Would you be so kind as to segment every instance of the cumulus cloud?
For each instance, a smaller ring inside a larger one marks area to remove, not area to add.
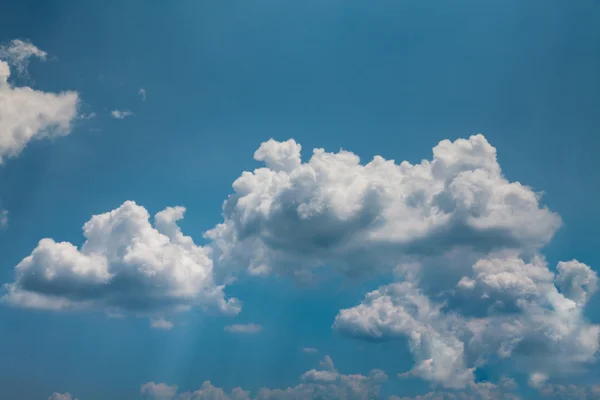
[[[127,110],[112,110],[111,113],[112,117],[116,119],[124,119],[128,117],[136,115],[132,112]]]
[[[548,267],[542,257],[536,255],[529,263],[514,257],[481,259],[472,266],[472,276],[461,279],[456,293],[440,294],[438,302],[424,295],[415,282],[405,282],[388,285],[369,293],[360,305],[340,311],[333,326],[344,333],[355,337],[378,339],[408,338],[417,364],[409,373],[448,387],[464,387],[473,383],[473,369],[498,359],[513,359],[515,366],[530,374],[531,385],[539,387],[552,375],[570,372],[574,367],[594,361],[599,348],[600,326],[589,323],[583,316],[583,308],[595,289],[596,275],[587,265],[574,261],[559,264],[556,276]],[[484,316],[470,316],[472,304],[487,306]],[[451,303],[453,296],[466,296],[467,301]]]
[[[52,93],[35,90],[29,87],[14,87],[8,80],[11,71],[8,63],[4,61],[3,54],[0,54],[0,164],[7,158],[17,156],[30,141],[46,138],[51,138],[68,135],[71,131],[73,121],[77,116],[79,97],[75,91],[68,91],[60,93]],[[19,55],[13,55],[18,69],[28,58],[21,59]]]
[[[53,310],[76,309],[100,309],[113,314],[124,314],[147,315],[155,318],[197,306],[227,314],[237,314],[241,307],[237,299],[226,299],[222,286],[216,285],[213,279],[213,265],[207,249],[196,245],[191,238],[182,234],[176,222],[183,218],[185,209],[181,207],[169,207],[154,216],[154,227],[149,220],[150,216],[146,209],[128,200],[118,208],[106,213],[93,216],[83,227],[86,240],[80,248],[68,242],[58,242],[48,238],[41,240],[36,248],[15,267],[15,282],[5,285],[7,292],[3,300],[15,306]],[[157,324],[164,329],[167,324],[163,321]]]
[[[305,353],[310,354],[314,354],[318,352],[318,350],[314,348],[308,347],[307,347],[300,349]]]
[[[257,324],[252,323],[250,324],[234,324],[223,327],[225,331],[231,333],[250,334],[254,334],[258,333],[262,331],[262,326]]]
[[[442,315],[441,305],[435,304],[410,283],[404,282],[389,285],[369,293],[363,303],[358,306],[340,311],[333,326],[344,333],[361,338],[386,339],[400,337],[409,339],[411,348],[417,363],[413,370],[402,375],[414,375],[443,384],[447,387],[463,388],[474,380],[473,369],[466,366],[464,355],[464,344],[460,339],[456,330],[458,317],[453,315]]]
[[[302,382],[295,386],[282,389],[261,388],[255,395],[238,387],[228,393],[206,381],[202,384],[201,388],[193,392],[188,392],[177,394],[177,386],[171,386],[152,382],[142,385],[141,394],[149,399],[158,400],[281,400],[337,400],[341,399],[352,400],[371,400],[379,398],[380,385],[387,381],[387,375],[381,370],[373,370],[367,375],[347,375],[337,372],[330,358],[326,357],[321,364],[323,369],[314,369],[306,372],[300,378]]]
[[[476,135],[466,139],[440,142],[433,150],[433,158],[414,165],[404,161],[399,164],[378,156],[363,166],[359,157],[348,151],[329,153],[316,148],[311,158],[303,163],[300,156],[301,146],[291,139],[285,142],[270,140],[262,144],[254,155],[255,159],[265,163],[265,167],[243,173],[233,184],[234,193],[226,200],[223,207],[224,221],[207,233],[216,251],[216,261],[225,268],[229,265],[245,265],[251,274],[266,274],[273,271],[305,278],[320,266],[333,266],[344,273],[353,276],[395,267],[402,261],[460,250],[484,254],[492,250],[517,249],[522,252],[533,252],[548,242],[560,224],[560,217],[540,204],[540,195],[518,182],[510,182],[503,176],[496,157],[496,149],[489,144],[483,135]]]
[[[29,62],[29,58],[36,57],[42,60],[46,60],[47,53],[29,42],[15,39],[8,43],[0,46],[0,59],[5,61],[14,66],[19,74],[27,74],[27,69]]]
[[[139,96],[140,95],[142,99],[142,101],[146,101],[146,90],[144,88],[140,88],[138,92]]]

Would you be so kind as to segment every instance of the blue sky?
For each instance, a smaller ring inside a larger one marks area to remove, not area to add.
[[[254,397],[260,388],[295,388],[285,397],[263,394],[263,399],[377,398],[464,393],[481,399],[484,381],[495,385],[490,396],[577,398],[599,385],[597,355],[600,296],[593,297],[600,234],[598,136],[600,125],[600,4],[593,0],[569,1],[312,1],[44,2],[0,2],[0,58],[12,71],[8,82],[0,85],[0,209],[7,212],[0,235],[0,282],[4,284],[0,312],[0,386],[6,399],[75,399],[184,399],[182,392],[198,390],[206,380],[227,391],[240,386]],[[509,357],[497,355],[514,336],[484,337],[494,351],[482,350],[457,333],[475,319],[493,324],[517,322],[526,325]],[[89,249],[51,253],[59,245],[49,244],[34,261],[22,263],[44,237],[81,247],[85,222],[116,209],[113,229],[96,219]],[[195,245],[169,234],[178,209],[168,209],[163,228],[144,217],[174,206],[185,206],[185,217],[176,223]],[[453,351],[462,342],[461,363],[447,367],[431,345],[439,338]],[[355,166],[348,151],[367,164],[376,156],[397,162],[393,170]],[[146,247],[127,258],[121,254],[139,238]],[[268,166],[250,178],[232,188],[242,172]],[[256,324],[262,328],[230,333],[233,324]],[[315,147],[337,155],[309,161]],[[404,160],[427,171],[399,171]],[[226,228],[211,237],[205,233],[222,222]],[[38,91],[29,98],[17,90],[26,86]],[[411,333],[420,332],[426,344],[411,342]],[[42,53],[15,47],[15,38]],[[177,280],[190,264],[193,278]],[[357,374],[363,375],[358,389],[349,389]],[[566,317],[558,311],[563,306],[575,310]],[[369,372],[384,370],[387,381]],[[547,344],[549,331],[561,337]],[[556,265],[576,258],[581,264]],[[133,113],[116,119],[113,111]],[[447,138],[454,145],[436,147]]]

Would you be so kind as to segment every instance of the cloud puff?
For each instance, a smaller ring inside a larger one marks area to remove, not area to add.
[[[176,385],[169,385],[162,383],[149,382],[142,385],[140,389],[140,392],[142,396],[148,399],[157,400],[168,400],[172,399],[176,396],[178,388]]]
[[[285,142],[270,140],[262,144],[253,157],[267,166],[243,174],[233,183],[234,192],[226,201],[223,208],[224,221],[206,234],[214,241],[216,262],[222,265],[246,265],[251,274],[265,274],[272,271],[302,277],[308,277],[314,269],[327,265],[353,276],[394,267],[403,259],[447,253],[457,249],[484,254],[492,250],[517,249],[521,252],[533,252],[549,241],[560,224],[560,218],[539,203],[539,194],[517,182],[509,182],[502,174],[494,149],[481,134],[465,139],[440,142],[433,150],[433,159],[413,165],[405,161],[399,164],[378,156],[366,165],[361,164],[358,156],[350,152],[327,153],[322,149],[315,149],[311,158],[303,164],[300,156],[301,146],[291,139]]]
[[[222,287],[215,285],[212,272],[213,266],[206,248],[195,245],[190,237],[183,235],[176,222],[183,218],[185,209],[181,207],[167,208],[154,216],[154,227],[149,221],[149,215],[146,209],[131,201],[127,201],[116,209],[106,213],[93,216],[83,227],[86,242],[79,248],[68,242],[56,242],[51,239],[42,239],[32,253],[15,267],[15,282],[5,285],[8,292],[3,300],[15,306],[55,310],[70,309],[102,309],[109,313],[159,316],[197,306],[228,314],[237,314],[241,307],[237,299],[226,299]]]
[[[36,57],[42,60],[46,60],[47,53],[29,42],[15,39],[4,45],[0,46],[0,59],[5,61],[14,66],[19,74],[26,74],[30,57]]]
[[[579,400],[583,399],[588,400],[600,400],[600,385],[585,386],[571,385],[548,384],[541,388],[539,392],[544,398],[566,400]]]
[[[435,391],[413,397],[399,397],[394,395],[389,397],[388,400],[518,400],[520,397],[514,392],[516,385],[512,379],[504,377],[496,384],[489,382],[482,382],[469,385],[465,390],[459,391]]]
[[[68,91],[60,93],[52,93],[35,90],[29,87],[13,87],[8,81],[10,74],[10,68],[7,62],[2,61],[2,54],[0,54],[0,165],[5,158],[17,156],[31,140],[57,137],[67,135],[71,132],[72,122],[77,116],[79,97],[75,91]]]
[[[48,396],[48,400],[77,400],[69,393],[63,393],[65,394],[57,393],[53,393],[49,398]]]
[[[2,209],[0,209],[0,229],[4,229],[8,227],[9,218],[9,214],[8,210]]]
[[[261,332],[263,328],[262,327],[261,325],[250,323],[252,324],[236,324],[225,326],[224,329],[227,332],[232,333],[251,334],[255,334]]]
[[[309,354],[314,354],[318,352],[319,351],[315,348],[307,347],[301,349],[302,351],[303,352]]]
[[[170,321],[163,318],[158,318],[156,319],[152,319],[150,322],[151,327],[155,329],[166,330],[170,330],[173,328],[174,324]]]
[[[146,90],[144,88],[140,88],[138,92],[139,96],[140,95],[142,99],[142,101],[146,101]]]
[[[367,376],[358,374],[354,375],[347,375],[337,372],[330,358],[326,357],[321,364],[324,369],[318,370],[314,369],[306,372],[301,377],[302,382],[295,386],[282,389],[261,388],[253,397],[249,392],[235,387],[229,394],[220,388],[213,386],[210,381],[205,381],[197,391],[177,394],[177,386],[171,386],[152,382],[142,385],[141,394],[149,399],[156,400],[279,400],[337,400],[341,399],[352,400],[370,400],[379,398],[380,385],[387,380],[387,376],[382,370],[372,370]]]
[[[360,305],[340,311],[334,323],[335,328],[351,336],[374,339],[408,338],[417,364],[409,373],[451,388],[467,386],[473,382],[473,369],[498,359],[513,359],[515,366],[531,374],[531,380],[539,387],[550,375],[569,372],[576,366],[594,361],[599,348],[600,326],[588,323],[583,316],[583,308],[595,289],[596,275],[587,265],[574,261],[559,264],[557,276],[550,270],[541,256],[536,256],[528,263],[515,256],[502,258],[481,259],[472,266],[472,276],[461,279],[456,292],[441,293],[438,300],[434,302],[417,287],[418,282],[407,282],[391,284],[369,293]],[[471,306],[488,306],[483,316],[473,316]],[[463,302],[451,302],[456,296],[463,296]]]
[[[408,337],[417,365],[408,375],[413,374],[432,381],[442,383],[447,387],[462,388],[474,381],[473,368],[467,368],[464,355],[464,345],[456,331],[456,316],[442,314],[441,306],[432,302],[410,283],[406,282],[385,286],[368,294],[361,305],[340,311],[334,323],[334,327],[344,333],[357,337],[375,339],[390,339],[398,337]]]
[[[112,117],[116,119],[124,119],[130,116],[134,116],[135,115],[133,112],[126,110],[112,110],[111,113]]]

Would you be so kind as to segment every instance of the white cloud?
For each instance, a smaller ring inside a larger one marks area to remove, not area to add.
[[[156,319],[152,319],[150,322],[152,328],[157,329],[166,330],[170,330],[173,328],[174,324],[170,321],[163,318],[158,318]]]
[[[48,400],[77,400],[69,393],[63,393],[65,394],[57,393],[53,393],[49,398],[48,396]]]
[[[600,385],[594,385],[584,386],[574,385],[546,384],[540,389],[539,393],[545,398],[565,400],[600,400]]]
[[[576,302],[578,306],[585,305],[589,300],[590,296],[596,292],[598,279],[596,272],[586,265],[575,260],[568,262],[559,262],[557,266],[558,275],[556,278],[557,285],[566,297]]]
[[[176,385],[168,385],[161,383],[148,382],[148,383],[141,385],[140,392],[142,396],[148,399],[155,400],[171,400],[176,396],[178,388]]]
[[[13,87],[8,81],[10,70],[8,63],[1,61],[2,57],[0,54],[0,165],[6,158],[17,156],[31,140],[56,137],[68,135],[71,131],[73,121],[77,116],[77,108],[79,100],[78,94],[72,90],[60,93],[52,93],[35,90],[29,87]]]
[[[310,354],[314,354],[318,352],[318,350],[314,348],[308,347],[302,348],[302,350],[305,353]]]
[[[10,65],[14,67],[19,74],[26,74],[30,57],[46,58],[47,53],[30,43],[16,39],[0,47],[0,165],[7,158],[17,156],[26,146],[32,140],[57,137],[69,134],[72,128],[72,122],[76,119],[79,96],[75,91],[67,91],[60,93],[55,93],[39,91],[26,86],[20,87],[14,86],[8,81],[11,74]]]
[[[405,397],[391,396],[387,400],[517,400],[521,398],[514,392],[516,385],[512,379],[505,377],[496,384],[489,382],[483,382],[469,385],[465,390],[459,391],[435,391],[414,397]]]
[[[190,237],[183,235],[176,222],[183,218],[185,209],[181,207],[167,208],[155,215],[153,227],[149,220],[149,215],[146,209],[128,200],[118,208],[104,214],[94,215],[83,227],[86,242],[79,248],[68,242],[56,242],[52,239],[42,239],[32,253],[15,267],[15,282],[5,285],[8,292],[3,300],[15,306],[53,310],[72,309],[100,309],[113,314],[125,314],[146,315],[156,318],[195,306],[228,314],[236,314],[242,309],[237,299],[226,299],[222,287],[215,284],[212,273],[213,267],[207,248],[195,245]]]
[[[111,113],[112,117],[116,119],[124,119],[130,116],[134,116],[135,115],[133,112],[126,110],[112,110]]]
[[[142,101],[146,101],[146,90],[144,88],[140,88],[138,92],[139,96],[140,95],[142,99]]]
[[[529,378],[529,382],[528,382],[531,387],[537,388],[541,388],[543,384],[547,381],[548,377],[545,373],[535,372],[531,374]]]
[[[9,214],[8,210],[2,209],[0,209],[0,229],[5,229],[8,227],[9,219]]]
[[[526,252],[533,252],[548,242],[560,224],[560,217],[539,204],[539,194],[517,182],[510,182],[503,176],[496,158],[496,151],[482,135],[475,135],[466,140],[442,141],[433,150],[433,160],[414,165],[405,161],[399,164],[378,156],[364,166],[352,152],[327,153],[322,149],[315,149],[309,161],[302,163],[300,156],[301,146],[294,141],[278,142],[271,140],[262,144],[253,157],[267,166],[243,174],[233,183],[234,193],[226,201],[223,208],[224,222],[207,233],[216,251],[216,261],[224,268],[245,265],[251,274],[265,274],[272,271],[307,278],[317,268],[330,265],[351,276],[392,268],[403,260],[461,250],[484,254],[490,251],[508,248]]]
[[[30,42],[15,39],[4,45],[0,46],[0,60],[4,60],[16,68],[17,72],[20,74],[27,74],[27,69],[30,57],[36,57],[42,60],[46,60],[47,53],[38,48]]]
[[[88,120],[92,119],[96,117],[96,113],[95,112],[91,112],[87,114],[80,114],[78,117],[78,119],[84,120]]]
[[[464,355],[464,344],[455,332],[454,315],[442,316],[441,306],[433,303],[409,282],[388,285],[368,294],[361,305],[348,309],[341,310],[334,322],[334,327],[342,332],[359,337],[381,339],[400,337],[408,337],[412,351],[417,363],[414,369],[403,375],[415,375],[439,383],[451,388],[462,388],[474,381],[473,369],[466,366]]]
[[[210,381],[205,381],[197,391],[177,394],[177,386],[171,386],[152,382],[142,385],[142,395],[149,399],[158,400],[286,400],[337,400],[341,399],[350,400],[370,400],[379,398],[380,385],[387,380],[387,376],[382,370],[372,370],[367,376],[358,374],[352,375],[346,375],[336,371],[331,360],[328,356],[322,363],[328,369],[308,371],[301,376],[301,383],[293,387],[278,389],[262,388],[253,397],[249,392],[239,388],[234,388],[229,394],[220,388],[213,386]]]
[[[415,286],[419,283],[404,282],[388,285],[368,294],[360,305],[340,311],[333,326],[347,335],[375,339],[391,339],[407,336],[417,364],[409,373],[448,387],[465,387],[473,382],[473,369],[496,359],[512,359],[514,367],[530,374],[531,385],[539,386],[552,375],[572,372],[576,367],[594,361],[599,348],[600,326],[588,323],[583,316],[583,308],[595,289],[596,275],[589,267],[576,261],[558,264],[558,275],[554,275],[540,256],[535,257],[528,263],[517,257],[481,259],[473,265],[472,276],[462,278],[456,291],[439,294],[438,300],[434,302]],[[481,315],[474,311],[483,307],[485,311]]]
[[[230,333],[253,334],[259,333],[263,329],[261,325],[250,323],[252,324],[234,324],[223,327],[225,331]]]

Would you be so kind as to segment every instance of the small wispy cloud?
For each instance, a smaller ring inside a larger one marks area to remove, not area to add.
[[[250,334],[255,334],[261,332],[263,328],[261,325],[250,323],[252,324],[236,324],[225,326],[224,329],[227,332],[231,333]]]
[[[314,354],[318,352],[318,350],[314,348],[308,347],[307,347],[300,349],[305,353],[310,354]]]
[[[96,117],[96,113],[95,112],[91,112],[87,114],[83,113],[78,115],[78,119],[85,120],[89,120]]]
[[[139,96],[140,95],[142,99],[142,101],[146,101],[146,90],[144,88],[140,88],[138,92]]]
[[[6,229],[8,226],[8,220],[9,214],[8,210],[2,209],[0,209],[0,229]]]
[[[134,116],[135,115],[133,112],[126,110],[112,110],[111,113],[112,117],[116,119],[123,119],[130,116]]]
[[[152,319],[150,322],[151,327],[155,329],[167,330],[171,330],[173,328],[174,324],[170,321],[167,320],[163,318],[160,318],[156,319]]]
[[[42,60],[46,60],[47,53],[29,42],[15,39],[5,44],[0,46],[0,59],[6,61],[16,69],[19,74],[27,75],[27,69],[30,57],[36,57]]]

